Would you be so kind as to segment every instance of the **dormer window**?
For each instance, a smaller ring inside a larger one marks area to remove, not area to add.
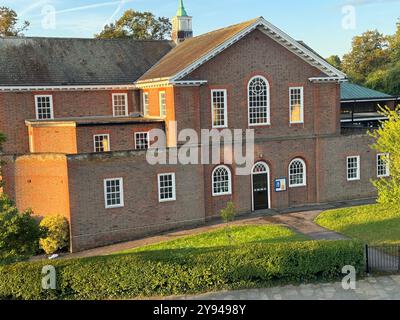
[[[128,116],[128,101],[127,94],[125,93],[120,93],[116,94],[112,94],[113,110],[113,116],[116,117],[121,117]]]

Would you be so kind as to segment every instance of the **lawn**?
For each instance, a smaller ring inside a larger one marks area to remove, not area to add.
[[[150,251],[168,250],[175,249],[201,249],[217,247],[234,246],[249,243],[270,243],[291,242],[309,240],[304,236],[296,233],[285,227],[273,225],[248,225],[244,226],[238,226],[230,227],[230,231],[228,235],[226,228],[221,228],[217,230],[191,236],[184,237],[179,239],[163,242],[156,244],[128,250],[118,253],[126,253]]]
[[[321,226],[341,233],[351,238],[361,240],[371,244],[400,244],[400,206],[386,205],[369,205],[365,206],[347,208],[332,210],[324,212],[316,218],[315,222]]]

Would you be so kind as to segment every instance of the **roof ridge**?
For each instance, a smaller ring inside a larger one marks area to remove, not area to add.
[[[142,39],[124,38],[118,38],[106,39],[96,38],[64,37],[44,37],[38,36],[26,37],[22,37],[12,36],[10,37],[0,37],[0,41],[3,40],[62,40],[66,41],[71,40],[94,41],[105,41],[103,42],[111,41],[109,42],[116,41],[121,41],[142,42],[174,42],[170,39],[156,40],[152,39],[148,39],[140,40]]]

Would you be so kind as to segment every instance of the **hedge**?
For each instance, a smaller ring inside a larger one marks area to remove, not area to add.
[[[353,265],[360,273],[364,268],[363,246],[359,243],[351,241],[319,242],[311,241],[273,244],[251,244],[238,247],[201,249],[182,249],[147,252],[79,259],[51,261],[25,262],[0,266],[0,298],[5,299],[124,299],[149,296],[160,296],[197,293],[218,290],[268,286],[280,283],[301,283],[319,280],[327,281],[337,279],[341,276],[342,266]],[[56,268],[57,276],[57,287],[54,291],[41,289],[42,267],[50,264]]]

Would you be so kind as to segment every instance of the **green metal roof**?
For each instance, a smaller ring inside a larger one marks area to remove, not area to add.
[[[179,17],[183,17],[181,16],[185,17],[188,16],[188,15],[184,7],[183,0],[179,0],[179,4],[177,14],[175,14]]]
[[[341,100],[357,100],[380,99],[387,99],[394,98],[393,96],[374,90],[355,84],[348,82],[344,82],[342,83],[341,84]]]

